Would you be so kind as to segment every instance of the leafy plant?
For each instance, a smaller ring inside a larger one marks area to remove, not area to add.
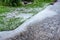
[[[2,1],[2,5],[11,6],[16,6],[20,5],[20,0],[0,0],[1,3]]]

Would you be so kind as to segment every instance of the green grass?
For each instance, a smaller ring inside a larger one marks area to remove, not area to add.
[[[22,24],[23,22],[22,20],[21,22],[22,18],[13,18],[15,17],[11,18],[6,18],[2,16],[0,18],[0,31],[5,31],[12,30],[16,28]]]
[[[44,0],[35,0],[32,4],[22,5],[18,7],[25,7],[25,8],[43,7],[45,4],[53,2],[53,0],[45,0],[45,1]],[[0,15],[1,13],[9,12],[12,11],[14,9],[14,7],[0,6]],[[2,4],[0,4],[0,5],[2,5]],[[0,3],[2,3],[0,2]]]
[[[0,14],[2,14],[6,12],[10,12],[14,10],[16,8],[12,7],[2,6],[0,6]]]

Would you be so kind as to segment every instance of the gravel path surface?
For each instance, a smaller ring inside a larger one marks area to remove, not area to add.
[[[31,19],[29,19],[29,21],[28,20],[16,29],[12,31],[13,33],[10,32],[10,33],[7,34],[5,36],[8,36],[8,37],[7,37],[3,39],[2,38],[4,35],[2,36],[1,34],[3,33],[0,34],[0,40],[60,40],[60,13],[59,10],[60,10],[60,6],[59,5],[60,5],[60,3],[58,2],[53,5],[48,6],[46,9],[41,12],[40,12],[38,14],[33,17]],[[56,9],[54,8],[56,6]],[[26,29],[28,29],[26,30]],[[10,34],[10,33],[12,33]],[[9,37],[9,36],[11,36]],[[52,8],[53,8],[53,9]],[[57,9],[58,8],[58,9]],[[57,10],[57,11],[56,11]],[[2,36],[2,37],[1,36]],[[14,36],[14,37],[13,37]]]

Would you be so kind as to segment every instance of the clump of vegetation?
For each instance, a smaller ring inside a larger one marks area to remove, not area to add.
[[[9,6],[19,6],[20,4],[20,0],[0,0],[0,2],[2,5]]]
[[[28,3],[31,2],[33,3],[29,5],[32,6],[43,6],[43,3],[49,3],[53,1],[54,0],[0,0],[0,4],[2,5],[9,6],[22,6],[21,2],[24,1],[22,2],[27,1]]]
[[[8,18],[8,19],[3,16],[1,16],[0,19],[0,31],[5,31],[12,30],[16,28],[24,22],[20,20],[23,20],[20,18]]]

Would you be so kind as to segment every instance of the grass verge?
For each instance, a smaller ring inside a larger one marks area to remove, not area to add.
[[[6,12],[10,12],[16,9],[13,7],[1,6],[0,7],[0,14],[2,14]]]

